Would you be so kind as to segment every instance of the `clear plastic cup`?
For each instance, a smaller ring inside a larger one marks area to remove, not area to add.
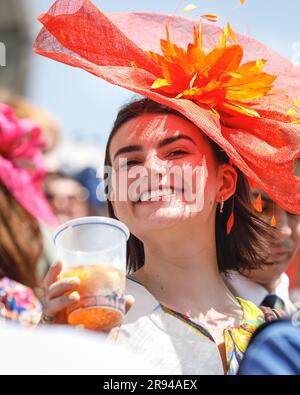
[[[125,302],[124,298],[126,269],[126,243],[129,237],[129,230],[121,221],[104,217],[84,217],[69,221],[59,226],[54,235],[54,242],[59,259],[63,264],[63,271],[60,278],[76,276],[80,278],[80,284],[78,290],[80,297],[79,301],[66,309],[68,323],[72,325],[81,325],[88,329],[103,331],[108,331],[121,323],[125,312]]]

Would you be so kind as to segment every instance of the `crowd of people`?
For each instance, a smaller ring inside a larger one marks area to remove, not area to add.
[[[68,296],[78,288],[79,279],[60,278],[63,263],[57,262],[51,234],[56,227],[71,219],[89,216],[106,216],[121,220],[131,232],[127,243],[126,314],[121,326],[99,337],[86,331],[70,332],[82,353],[87,350],[95,356],[89,363],[79,362],[80,369],[101,374],[127,373],[194,374],[300,374],[300,145],[299,106],[292,107],[300,88],[300,70],[255,40],[231,33],[228,28],[221,32],[221,44],[208,53],[202,50],[200,40],[211,46],[210,33],[220,33],[211,26],[199,31],[192,21],[181,18],[144,14],[119,14],[108,19],[89,1],[75,1],[74,9],[64,14],[65,0],[58,0],[53,8],[41,18],[44,28],[36,40],[34,52],[86,70],[114,84],[122,86],[140,95],[120,109],[107,142],[104,166],[111,167],[118,176],[115,189],[107,182],[103,194],[108,198],[105,204],[99,197],[99,180],[96,169],[89,166],[72,172],[57,161],[54,166],[55,151],[60,145],[60,130],[53,117],[24,98],[0,89],[0,332],[11,348],[14,338],[30,330],[29,345],[48,344],[49,348],[59,339],[72,349],[69,332],[60,332],[61,325],[68,325],[63,311],[79,300]],[[196,204],[185,198],[168,172],[174,168],[193,170],[189,187],[197,193]],[[96,357],[95,345],[99,342],[108,356],[112,350],[101,341],[107,336],[122,356],[118,365],[104,366]],[[140,165],[149,177],[134,198],[129,194],[135,179],[129,173]],[[159,41],[166,22],[173,27],[177,41],[175,45],[169,36]],[[268,74],[263,71],[264,61],[256,57],[260,50],[269,60]],[[125,179],[127,183],[127,199],[117,199]],[[241,64],[243,48],[250,62]],[[88,34],[80,34],[86,23],[90,26]],[[126,366],[126,358],[133,358],[131,366]],[[188,51],[182,49],[188,36]],[[157,176],[154,184],[149,181],[152,174]],[[133,23],[144,31],[131,29]],[[121,45],[111,45],[111,37]],[[70,361],[77,356],[70,351]],[[119,163],[126,160],[127,168]],[[161,54],[156,54],[161,43]],[[48,362],[44,367],[53,369]]]

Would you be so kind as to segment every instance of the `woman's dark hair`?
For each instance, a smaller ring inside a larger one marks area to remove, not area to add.
[[[256,215],[252,207],[250,197],[250,187],[247,179],[239,169],[235,168],[237,172],[238,176],[236,191],[233,197],[226,201],[222,215],[217,209],[215,229],[216,237],[217,258],[219,271],[225,273],[230,270],[242,272],[249,270],[260,268],[263,264],[269,264],[268,259],[268,243],[271,237],[272,228]],[[175,110],[145,98],[126,104],[119,112],[115,121],[106,146],[105,162],[105,166],[112,166],[109,150],[112,139],[123,124],[132,119],[146,113],[155,114],[172,114],[187,120],[182,114]],[[133,272],[143,266],[145,257],[143,243],[131,233],[127,246],[127,269],[129,273]],[[229,158],[226,153],[203,133],[212,146],[216,158],[219,163],[229,163]],[[232,212],[234,208],[234,225],[229,236],[227,234],[227,222]],[[108,198],[108,211],[110,217],[116,218],[110,201]]]
[[[34,289],[37,285],[37,265],[43,251],[43,246],[42,235],[38,223],[13,197],[4,185],[0,183],[0,278],[7,277]]]

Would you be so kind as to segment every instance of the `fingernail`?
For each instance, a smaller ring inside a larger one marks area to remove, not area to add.
[[[67,280],[68,284],[74,285],[76,284],[80,284],[80,278],[75,276],[75,277],[70,278]]]
[[[60,261],[57,261],[53,263],[52,266],[53,267],[55,267],[59,265],[60,263]]]
[[[135,297],[134,299],[133,295],[130,294],[125,296],[125,300],[128,302],[134,303],[135,301]]]
[[[71,301],[78,301],[80,300],[80,296],[78,292],[76,291],[73,292],[68,295],[68,299]]]

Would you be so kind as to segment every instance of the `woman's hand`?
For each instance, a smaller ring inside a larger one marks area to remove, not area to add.
[[[41,320],[41,323],[46,324],[67,324],[67,317],[65,311],[65,309],[80,300],[80,296],[77,290],[81,280],[77,277],[72,277],[60,279],[58,278],[62,271],[62,263],[58,261],[53,265],[50,268],[43,281],[42,286],[44,290],[43,312]],[[130,294],[125,297],[125,308],[126,314],[134,303],[134,299]]]
[[[58,261],[53,265],[50,268],[43,281],[42,286],[44,290],[43,313],[41,323],[48,324],[67,324],[67,317],[65,313],[66,307],[70,306],[80,300],[80,296],[77,291],[76,291],[80,283],[80,279],[77,277],[64,278],[59,280],[59,276],[62,271],[62,263]]]

